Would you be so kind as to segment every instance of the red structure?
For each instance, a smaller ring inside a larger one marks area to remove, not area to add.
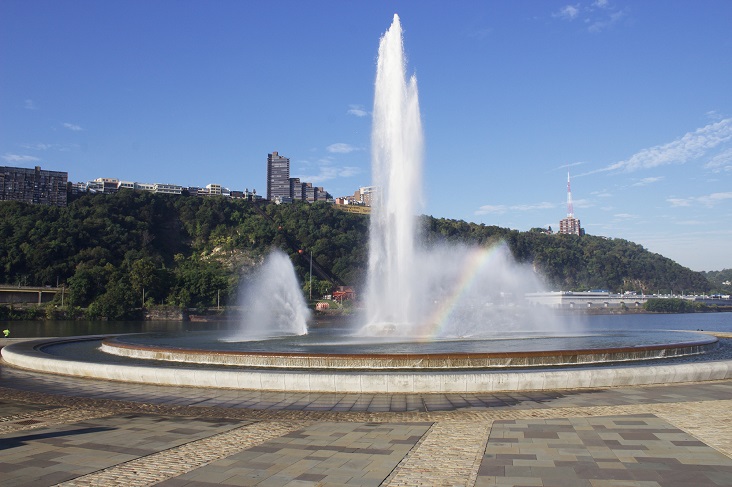
[[[574,217],[572,198],[571,191],[570,175],[568,171],[567,188],[567,218],[560,220],[559,234],[567,234],[582,235],[580,220]]]

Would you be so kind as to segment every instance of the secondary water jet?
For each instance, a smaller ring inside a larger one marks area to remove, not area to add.
[[[311,316],[289,257],[282,250],[274,249],[265,259],[263,264],[249,281],[243,285],[242,295],[240,299],[244,312],[241,326],[234,334],[222,340],[234,342],[265,339],[278,336],[299,335],[307,334],[307,322]]]

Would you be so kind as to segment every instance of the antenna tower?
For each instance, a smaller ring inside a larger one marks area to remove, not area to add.
[[[570,180],[570,174],[568,171],[567,190],[567,217],[569,218],[573,218],[573,206],[571,193]]]

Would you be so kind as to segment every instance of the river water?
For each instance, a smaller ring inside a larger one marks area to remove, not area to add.
[[[135,321],[123,322],[101,321],[0,321],[0,328],[10,330],[10,338],[54,337],[152,332],[211,331],[237,330],[240,326],[237,322],[217,322]],[[732,332],[732,313],[693,313],[689,314],[642,314],[577,316],[569,315],[564,318],[574,326],[582,326],[586,331],[619,330],[643,331],[648,330],[695,330]],[[322,326],[341,328],[345,323],[332,322]]]

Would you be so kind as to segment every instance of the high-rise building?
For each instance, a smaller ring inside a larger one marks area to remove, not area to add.
[[[10,200],[23,201],[28,203],[61,206],[67,206],[67,191],[68,172],[42,170],[38,165],[34,169],[0,166],[0,200]]]
[[[293,200],[303,200],[302,193],[302,186],[300,178],[290,178],[290,195]]]
[[[316,201],[317,195],[316,189],[310,182],[302,183],[302,200],[307,202],[312,203]]]
[[[289,158],[281,156],[276,152],[268,154],[267,163],[267,199],[271,201],[280,198],[292,198],[290,183],[290,162]]]

